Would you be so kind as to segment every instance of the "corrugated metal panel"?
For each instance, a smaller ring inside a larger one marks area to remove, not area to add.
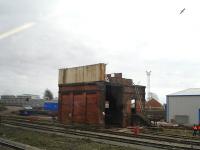
[[[58,78],[59,84],[62,84],[77,83],[86,82],[101,81],[105,81],[105,79],[106,65],[101,63],[102,64],[97,64],[85,66],[83,66],[71,68],[60,69],[59,72],[59,80]]]

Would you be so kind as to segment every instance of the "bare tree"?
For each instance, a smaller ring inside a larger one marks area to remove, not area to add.
[[[49,100],[53,100],[53,93],[48,89],[46,89],[44,93],[44,94],[43,98]]]

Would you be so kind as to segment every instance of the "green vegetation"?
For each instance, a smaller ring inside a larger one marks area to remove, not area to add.
[[[0,137],[8,139],[26,144],[37,147],[42,149],[53,150],[109,150],[125,150],[123,149],[130,150],[135,150],[137,149],[124,147],[113,146],[106,144],[102,144],[94,142],[93,142],[90,140],[84,139],[86,140],[80,139],[76,139],[68,138],[61,136],[60,136],[53,134],[40,133],[26,130],[9,127],[8,127],[1,125],[0,130]]]
[[[4,111],[8,109],[2,104],[0,104],[0,111]]]
[[[11,148],[6,147],[4,146],[0,146],[0,150],[14,150]]]
[[[161,128],[153,128],[149,129],[144,129],[143,131],[148,133],[149,131],[152,132],[164,135],[177,135],[175,136],[179,135],[181,138],[181,136],[185,136],[189,138],[192,138],[199,139],[198,135],[197,137],[196,137],[193,136],[192,132],[194,131],[190,130],[186,129],[188,128],[184,129],[180,129],[176,128],[178,129],[173,128],[175,129]]]

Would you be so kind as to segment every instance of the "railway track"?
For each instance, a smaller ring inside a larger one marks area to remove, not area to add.
[[[155,136],[164,137],[174,138],[178,138],[188,140],[195,140],[200,141],[200,137],[198,136],[192,136],[192,131],[187,129],[188,130],[183,130],[181,131],[186,133],[185,134],[176,132],[176,129],[168,130],[164,132],[162,131],[157,131],[149,129],[148,130],[144,129],[146,130],[142,131],[143,136],[144,135],[153,136],[151,137]]]
[[[103,131],[97,130],[96,132],[87,130],[88,131],[82,130],[73,129],[69,128],[67,129],[63,127],[59,127],[43,125],[34,123],[31,123],[13,120],[4,120],[3,123],[5,125],[10,125],[18,127],[22,127],[32,129],[36,129],[42,131],[47,131],[55,133],[69,134],[82,137],[88,138],[93,140],[94,139],[100,139],[105,141],[105,140],[113,142],[117,142],[127,144],[137,145],[154,148],[161,149],[179,149],[186,150],[184,149],[190,150],[188,149],[200,150],[200,141],[192,140],[188,140],[177,138],[151,136],[143,134],[137,137],[132,136],[129,134],[123,133],[119,133],[108,131]]]
[[[147,134],[153,135],[164,136],[169,137],[176,138],[180,137],[184,139],[198,139],[195,137],[186,136],[182,135],[178,135],[173,133],[165,133],[154,131],[145,131],[142,133]]]
[[[2,138],[0,138],[0,149],[16,150],[41,150],[39,149],[35,147],[34,147],[24,144],[12,141]]]
[[[147,135],[155,135],[168,137],[177,138],[189,139],[196,140],[200,139],[200,138],[191,136],[179,135],[174,134],[174,132],[170,133],[171,134],[167,133],[164,133],[152,130],[150,130],[142,132]],[[77,129],[81,129],[88,130],[88,128],[81,125],[82,126],[70,125],[64,125],[57,122],[51,123],[53,122],[43,122],[36,120],[32,121],[34,124],[45,125],[60,127],[76,129],[77,127]],[[14,116],[10,117],[11,116],[7,117],[8,116],[4,117],[3,121],[4,120],[20,121],[29,123],[31,122],[30,118],[20,117],[12,117]],[[98,130],[102,128],[97,127],[91,127],[90,125],[89,130],[93,129],[94,130]],[[102,132],[106,130],[104,129],[100,131],[102,131]]]
[[[12,144],[4,139],[0,139],[0,149],[4,149],[15,150],[26,150],[18,146]]]
[[[185,143],[189,144],[200,145],[200,138],[196,137],[193,137],[170,134],[162,133],[154,131],[150,131],[142,133],[137,137],[148,139],[151,139],[164,141],[173,142],[177,141],[179,143]],[[53,123],[55,124],[50,123],[34,121],[33,124],[44,125],[55,127],[59,127],[67,129],[80,129],[84,130],[93,131],[97,132],[97,131],[101,133],[106,133],[110,134],[121,135],[129,137],[133,137],[133,135],[129,133],[119,132],[118,132],[107,130],[100,128],[86,128],[82,127],[82,129],[80,126],[76,127],[69,125],[64,125],[57,123]],[[12,118],[8,119],[4,119],[6,120],[13,121],[18,121],[23,122],[30,123],[30,120],[26,119]]]

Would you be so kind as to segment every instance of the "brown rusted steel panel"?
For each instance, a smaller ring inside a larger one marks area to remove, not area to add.
[[[97,94],[87,94],[87,105],[86,114],[87,122],[93,124],[98,124],[99,122],[99,103],[97,98]]]
[[[89,84],[69,85],[59,85],[59,93],[60,97],[59,102],[60,103],[59,108],[59,120],[63,123],[67,124],[70,123],[91,124],[96,124],[101,125],[105,122],[103,122],[102,111],[104,111],[104,108],[102,108],[104,100],[101,98],[104,98],[104,84],[106,83],[98,83],[94,82],[94,84]]]
[[[69,68],[59,69],[59,78],[58,80],[59,84],[63,84],[78,83],[82,83],[98,81],[105,81],[106,64],[100,63],[101,64],[97,64],[84,66]]]
[[[64,123],[68,123],[72,121],[72,111],[73,101],[72,96],[74,95],[70,94],[66,94],[68,95],[62,95],[61,98],[60,111],[59,109],[60,113],[59,111],[60,116],[60,120]]]
[[[85,121],[85,117],[86,105],[86,101],[85,94],[75,94],[74,97],[73,113],[73,122],[80,123],[84,123]]]

